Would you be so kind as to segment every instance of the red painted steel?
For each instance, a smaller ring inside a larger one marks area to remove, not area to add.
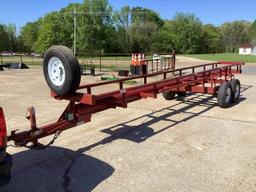
[[[92,114],[111,108],[121,107],[126,108],[128,103],[130,102],[149,97],[156,98],[158,94],[167,91],[183,91],[196,93],[215,94],[218,90],[219,85],[223,82],[232,79],[235,73],[242,73],[241,66],[245,63],[237,62],[216,62],[218,63],[213,63],[201,65],[182,68],[174,70],[166,70],[146,75],[143,75],[112,81],[96,83],[85,85],[81,85],[75,95],[61,97],[52,93],[52,97],[59,100],[69,100],[70,102],[58,120],[53,123],[39,127],[36,124],[35,112],[33,108],[29,108],[28,113],[28,118],[31,124],[31,130],[17,133],[14,130],[8,138],[8,142],[12,140],[17,144],[24,145],[29,142],[33,142],[36,146],[38,139],[55,133],[58,131],[63,131],[72,127],[74,127],[81,123],[90,122]],[[109,84],[116,84],[118,88],[117,90],[101,94],[95,95],[92,93],[94,88]],[[126,88],[124,88],[125,81],[134,80],[136,79],[143,79],[144,84],[142,85]],[[151,83],[147,83],[150,77],[160,76],[164,76],[162,80]],[[167,78],[167,74],[172,74],[174,77],[170,79]],[[86,93],[80,92],[82,90],[86,90]]]
[[[2,109],[0,106],[0,148],[6,148],[7,142],[7,137],[6,126],[5,117]]]

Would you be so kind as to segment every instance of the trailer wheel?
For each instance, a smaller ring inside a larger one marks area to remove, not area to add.
[[[180,97],[185,97],[186,96],[186,92],[180,91],[176,93],[178,94],[177,95]]]
[[[232,93],[232,98],[231,102],[234,103],[239,99],[241,86],[240,83],[241,82],[237,79],[233,79],[230,81],[231,85],[233,94]]]
[[[47,83],[51,90],[58,95],[61,96],[69,94],[74,94],[77,89],[79,86],[81,78],[81,72],[80,68],[79,63],[72,51],[68,48],[64,46],[51,46],[46,52],[44,56],[43,67],[44,75]]]
[[[174,100],[175,98],[176,92],[170,91],[168,92],[164,92],[162,93],[163,97],[167,100]]]
[[[227,108],[231,102],[232,98],[232,88],[230,83],[229,82],[225,82],[221,84],[219,88],[217,97],[218,99],[218,105],[222,108]]]

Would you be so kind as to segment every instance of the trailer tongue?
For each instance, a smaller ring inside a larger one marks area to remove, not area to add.
[[[79,86],[81,75],[78,61],[68,48],[61,46],[53,46],[45,53],[44,62],[44,72],[46,80],[51,90],[51,96],[58,100],[68,100],[69,104],[56,122],[37,127],[34,107],[29,107],[27,117],[29,119],[31,128],[29,131],[20,132],[12,131],[8,137],[6,134],[6,128],[4,116],[2,109],[0,109],[0,178],[6,178],[8,183],[10,176],[10,171],[12,162],[10,156],[5,153],[6,147],[6,143],[12,141],[17,145],[21,146],[25,146],[30,142],[37,147],[39,139],[53,134],[57,135],[61,132],[65,130],[90,121],[93,114],[110,108],[122,107],[126,108],[129,103],[144,98],[156,98],[159,93],[163,94],[164,98],[168,100],[175,99],[176,95],[180,95],[185,96],[187,92],[209,94],[217,96],[219,106],[223,108],[229,107],[232,102],[236,102],[240,94],[240,81],[234,78],[234,74],[241,73],[241,68],[244,63],[240,62],[219,62],[182,68],[174,70],[166,70],[146,75],[142,75],[118,80],[89,84]],[[100,94],[93,94],[93,89],[109,84],[113,84],[117,86],[117,90]],[[124,83],[131,80],[142,80],[142,85],[125,88]],[[149,80],[155,77],[161,77],[161,80],[153,81]]]

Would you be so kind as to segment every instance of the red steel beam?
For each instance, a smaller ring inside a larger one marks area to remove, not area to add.
[[[0,108],[0,148],[6,148],[7,144],[7,136],[6,125],[4,113],[1,107]]]

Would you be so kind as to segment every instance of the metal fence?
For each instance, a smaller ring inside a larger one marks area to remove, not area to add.
[[[0,63],[1,65],[9,63],[24,63],[28,65],[41,65],[43,60],[42,56],[37,54],[38,55],[33,54],[21,53],[14,53],[8,52],[10,53],[0,53]]]
[[[78,60],[81,65],[93,65],[95,69],[103,70],[105,69],[112,70],[129,69],[130,67],[131,62],[132,58],[132,53],[103,53],[105,54],[97,53],[78,53],[77,56]],[[5,52],[1,52],[0,55],[0,63],[1,65],[9,63],[23,63],[27,65],[42,65],[43,63],[43,56],[38,54],[21,53]],[[150,53],[145,55],[146,60],[152,60],[154,55]],[[167,55],[163,53],[162,53],[161,55]]]

